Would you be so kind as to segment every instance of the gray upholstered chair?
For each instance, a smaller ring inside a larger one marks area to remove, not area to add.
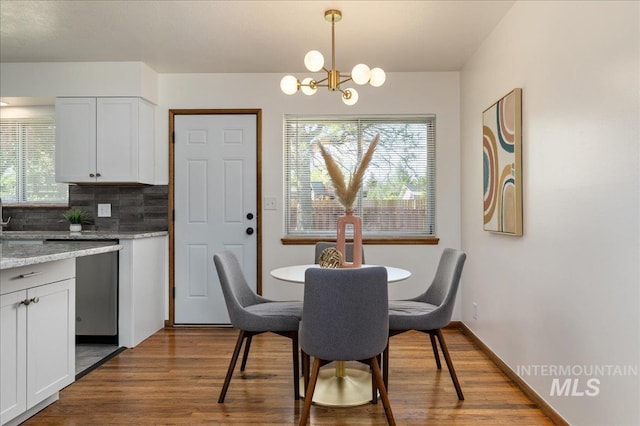
[[[320,256],[325,249],[330,248],[336,248],[336,242],[317,242],[315,246],[315,263],[318,264]],[[346,253],[346,257],[345,261],[349,262],[353,262],[353,243],[346,243],[345,246]],[[363,246],[362,253],[362,260],[363,265],[365,263],[364,250]]]
[[[320,366],[332,361],[360,361],[370,365],[372,372],[373,388],[379,390],[389,424],[395,424],[377,357],[385,350],[388,340],[388,308],[387,273],[385,267],[371,267],[351,269],[309,268],[305,273],[305,283],[302,319],[300,323],[299,336],[305,368],[305,379],[311,356],[315,357],[311,374],[305,394],[305,402],[299,425],[306,425]]]
[[[214,261],[219,278],[228,312],[233,327],[239,329],[238,339],[232,356],[218,402],[223,404],[243,342],[246,338],[245,349],[241,368],[242,372],[246,364],[252,337],[265,332],[272,332],[292,339],[294,398],[299,400],[299,369],[298,330],[302,309],[302,302],[298,301],[288,302],[273,301],[258,295],[252,291],[247,282],[239,262],[233,253],[229,251],[224,251],[214,255]]]
[[[447,248],[442,253],[436,273],[432,283],[425,292],[413,299],[389,302],[389,337],[411,330],[415,330],[429,334],[436,362],[437,368],[441,370],[441,365],[436,342],[436,337],[439,342],[459,400],[464,400],[463,394],[441,330],[451,322],[452,314],[466,255],[463,251]],[[383,353],[383,373],[385,385],[388,385],[389,349]]]

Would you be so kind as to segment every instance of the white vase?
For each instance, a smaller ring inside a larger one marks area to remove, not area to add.
[[[80,224],[70,224],[69,228],[70,232],[81,232],[82,228],[82,225]]]

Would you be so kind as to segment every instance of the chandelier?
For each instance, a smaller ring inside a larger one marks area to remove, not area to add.
[[[371,69],[365,64],[359,64],[353,67],[350,75],[342,76],[335,66],[335,23],[342,19],[342,14],[340,10],[331,9],[324,12],[325,20],[331,23],[331,44],[332,56],[330,69],[324,68],[324,57],[319,51],[311,50],[305,55],[304,62],[307,69],[312,72],[318,72],[323,69],[327,74],[326,78],[317,80],[310,77],[305,78],[301,81],[292,75],[287,75],[282,78],[280,85],[282,91],[289,96],[300,90],[305,94],[310,96],[316,93],[318,87],[326,87],[331,91],[337,91],[341,92],[343,102],[348,105],[354,105],[358,99],[358,92],[353,88],[341,88],[342,84],[351,81],[359,85],[369,84],[374,87],[378,87],[384,84],[386,77],[385,72],[380,68]]]

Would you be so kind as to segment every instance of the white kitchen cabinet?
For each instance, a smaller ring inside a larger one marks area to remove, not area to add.
[[[9,420],[26,411],[26,401],[27,397],[26,382],[26,309],[19,301],[26,299],[26,291],[0,295],[0,424],[4,424]]]
[[[154,106],[142,98],[56,98],[56,181],[72,183],[154,183]]]
[[[1,279],[0,296],[0,424],[17,424],[58,399],[58,392],[75,380],[75,259],[59,261],[3,270]]]
[[[147,338],[164,327],[168,302],[167,292],[168,286],[168,237],[164,235],[155,237],[135,239],[121,239],[119,243],[123,248],[119,253],[119,345],[133,348]]]

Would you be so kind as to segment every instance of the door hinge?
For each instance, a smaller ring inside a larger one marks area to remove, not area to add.
[[[172,209],[172,221],[175,222],[175,209]]]
[[[172,131],[172,143],[175,144],[175,131]]]
[[[172,298],[175,299],[175,287],[173,287],[172,290]]]

